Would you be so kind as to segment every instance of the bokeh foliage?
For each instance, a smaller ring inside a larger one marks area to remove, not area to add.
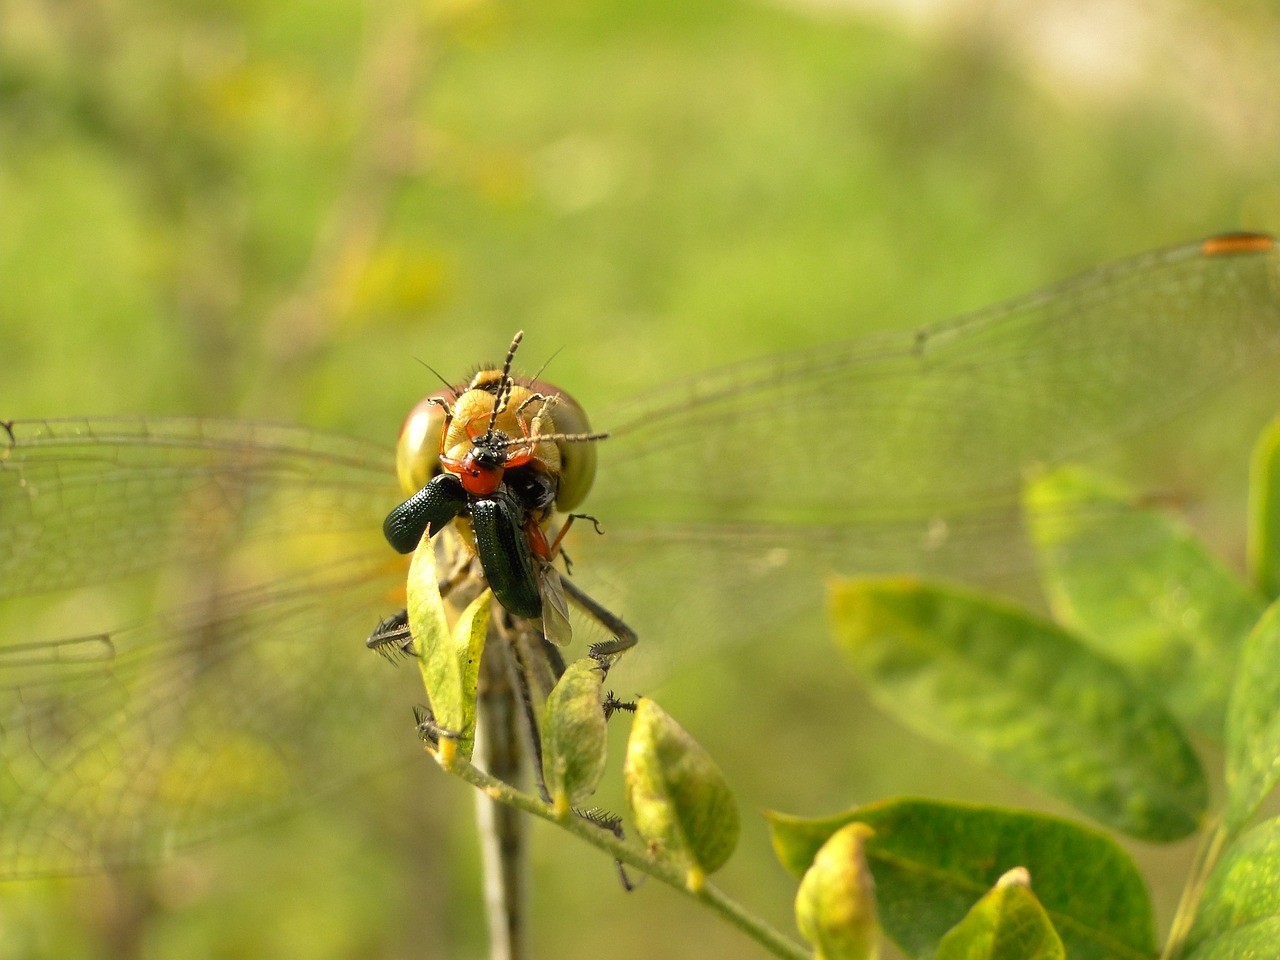
[[[942,318],[1124,254],[1232,227],[1280,228],[1280,141],[1273,96],[1280,62],[1276,14],[1261,2],[1190,6],[1175,13],[1119,4],[1018,13],[974,3],[911,17],[890,5],[693,2],[351,2],[11,0],[0,14],[0,417],[112,413],[239,414],[330,427],[390,441],[406,409],[434,380],[415,357],[452,376],[498,354],[518,326],[547,354],[563,345],[551,371],[593,410],[618,395],[728,359]],[[0,887],[0,954],[18,956],[466,956],[483,949],[468,797],[426,766],[396,771],[251,836],[186,856],[152,876]],[[892,794],[928,791],[987,798],[1011,788],[920,745],[874,714],[830,737],[831,702],[846,722],[862,705],[819,634],[808,643],[755,647],[709,660],[674,660],[662,698],[718,760],[743,804],[817,813]],[[628,899],[611,887],[611,865],[557,840],[537,848],[534,912],[539,953],[564,957],[673,955],[696,928],[702,956],[740,956],[736,935],[651,887]],[[724,877],[789,923],[790,883],[771,863],[763,824],[744,814],[746,835]],[[1182,870],[1154,891],[1165,907]]]

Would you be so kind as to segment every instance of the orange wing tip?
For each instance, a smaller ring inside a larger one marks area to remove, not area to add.
[[[1205,256],[1225,256],[1249,253],[1260,253],[1272,250],[1276,245],[1276,239],[1267,234],[1247,232],[1233,232],[1210,237],[1201,243],[1201,253]]]

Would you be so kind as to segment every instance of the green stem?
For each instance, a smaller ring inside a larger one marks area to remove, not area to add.
[[[576,816],[558,817],[551,806],[489,775],[458,755],[446,769],[486,793],[490,799],[504,803],[557,825],[620,861],[701,902],[774,955],[791,960],[812,960],[812,954],[731,899],[711,884],[704,883],[698,891],[691,890],[685,882],[686,874],[682,868],[654,857],[646,850],[629,843]]]
[[[1227,832],[1219,818],[1204,836],[1198,848],[1175,914],[1164,949],[1159,960],[1175,960],[1179,957],[1196,915],[1209,876],[1228,840]]]

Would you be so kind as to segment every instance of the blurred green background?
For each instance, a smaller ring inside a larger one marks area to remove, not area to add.
[[[1005,4],[837,0],[573,2],[287,0],[11,0],[0,8],[0,418],[146,412],[246,416],[315,425],[392,443],[405,410],[435,383],[418,358],[451,377],[500,355],[515,328],[526,329],[530,364],[562,347],[551,371],[589,408],[719,362],[944,318],[1129,253],[1232,228],[1280,229],[1280,16],[1266,2]],[[0,957],[471,957],[485,952],[469,794],[425,763],[395,770],[248,836],[185,854],[151,874],[0,886]],[[722,885],[788,930],[793,883],[773,861],[755,811],[769,805],[808,815],[904,792],[1032,804],[1042,802],[901,732],[866,706],[854,682],[793,650],[759,645],[714,658],[679,660],[656,695],[719,759],[743,806],[749,828]],[[551,831],[536,830],[533,916],[536,954],[551,957],[753,956],[755,948],[688,902],[653,883],[624,896],[606,860]],[[1167,919],[1189,851],[1139,850]],[[830,734],[831,703],[858,725]],[[616,785],[602,802],[621,808]]]

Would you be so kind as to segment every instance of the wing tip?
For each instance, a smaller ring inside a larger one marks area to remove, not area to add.
[[[1229,256],[1242,254],[1265,253],[1276,248],[1276,239],[1269,234],[1245,231],[1237,231],[1212,236],[1201,242],[1200,251],[1203,256]]]

